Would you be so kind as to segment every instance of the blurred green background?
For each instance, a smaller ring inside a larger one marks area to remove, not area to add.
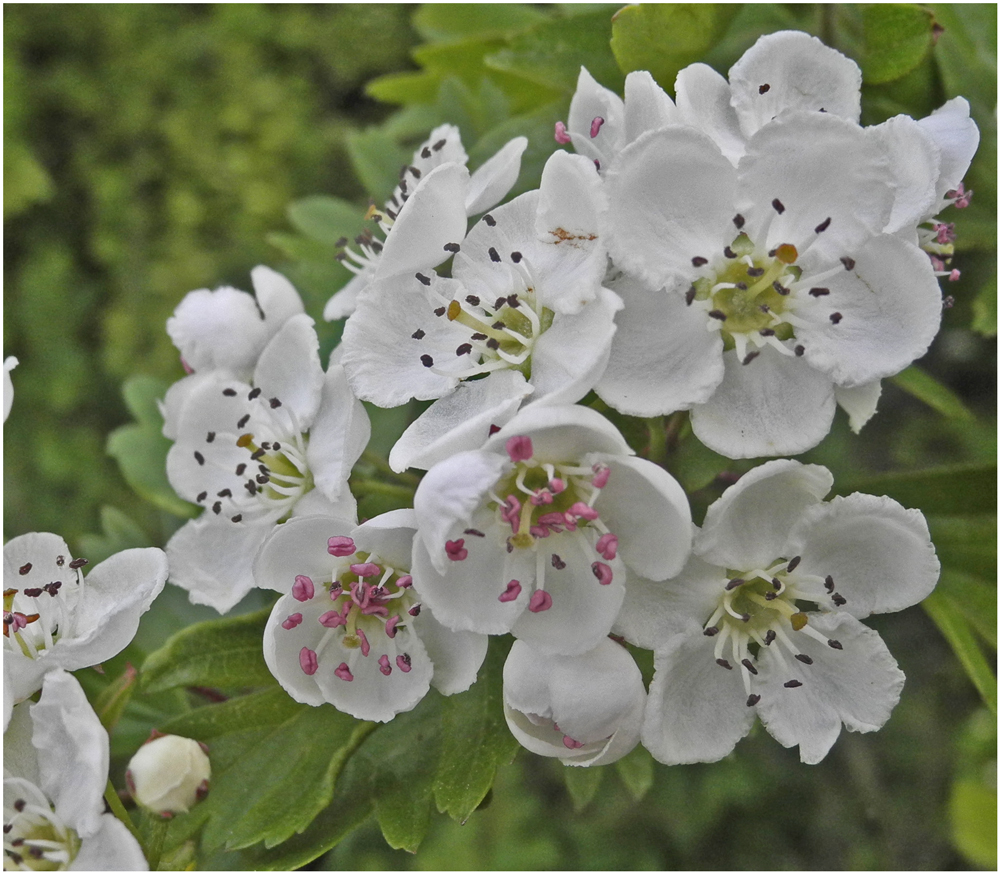
[[[152,5],[17,5],[4,8],[4,355],[16,355],[14,412],[4,428],[4,538],[34,530],[55,530],[87,554],[140,542],[162,545],[181,519],[137,497],[105,450],[108,434],[132,418],[121,394],[124,380],[140,373],[171,383],[183,373],[163,324],[186,291],[225,284],[249,288],[249,269],[262,262],[290,272],[315,317],[346,274],[331,258],[340,229],[324,226],[322,194],[357,204],[358,225],[367,199],[391,188],[394,171],[434,123],[459,123],[474,166],[516,133],[532,139],[518,191],[534,186],[551,143],[552,121],[565,116],[581,62],[606,86],[620,89],[630,50],[623,42],[609,48],[614,7]],[[656,769],[639,802],[611,768],[567,787],[561,765],[523,753],[500,776],[487,805],[463,826],[437,816],[417,857],[389,849],[371,821],[313,865],[334,868],[438,868],[949,869],[995,866],[995,818],[996,724],[931,618],[916,608],[874,623],[908,675],[908,688],[889,725],[875,736],[844,735],[822,765],[807,768],[758,729],[729,760],[715,765]],[[839,418],[829,439],[809,456],[846,476],[996,460],[996,6],[899,6],[899,23],[876,22],[913,55],[893,67],[864,8],[768,5],[701,12],[686,6],[660,7],[675,38],[655,55],[668,91],[677,67],[702,58],[724,72],[760,34],[787,27],[809,30],[859,60],[866,75],[864,123],[876,123],[899,111],[922,117],[955,93],[968,97],[984,137],[969,182],[976,191],[973,209],[946,217],[960,226],[956,263],[964,277],[944,290],[956,298],[924,366],[961,406],[932,408],[888,382],[879,414],[856,439]],[[995,503],[992,528],[960,523],[956,549],[980,549],[995,532]],[[399,422],[385,418],[383,443]],[[945,27],[932,46],[930,22]]]

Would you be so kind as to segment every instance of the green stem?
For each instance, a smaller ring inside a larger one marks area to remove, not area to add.
[[[649,443],[647,455],[648,460],[661,465],[666,458],[667,436],[662,417],[654,417],[645,420],[649,436]]]
[[[353,491],[359,494],[379,494],[406,499],[411,502],[416,490],[414,486],[384,482],[364,478],[350,480],[350,486]]]
[[[104,797],[109,807],[114,814],[128,829],[136,839],[136,840],[142,842],[138,831],[132,821],[111,781],[109,780],[106,788]]]
[[[148,839],[144,847],[145,855],[151,872],[158,870],[162,855],[163,846],[170,821],[151,813],[146,813],[146,826],[144,830],[147,834]]]

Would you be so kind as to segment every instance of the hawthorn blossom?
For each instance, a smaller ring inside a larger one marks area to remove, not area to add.
[[[9,415],[12,406],[14,395],[13,385],[10,373],[19,363],[17,358],[13,356],[9,356],[3,360],[3,421],[5,422]]]
[[[46,674],[39,702],[19,704],[4,735],[4,870],[149,870],[140,846],[126,826],[105,808],[104,794],[108,783],[109,759],[109,738],[74,676],[60,670]]]
[[[883,232],[894,204],[893,180],[877,142],[856,124],[829,113],[789,111],[762,127],[748,140],[746,153],[735,168],[706,134],[679,125],[648,132],[626,148],[605,179],[609,200],[607,236],[611,258],[627,275],[613,286],[624,302],[605,375],[595,388],[604,400],[624,414],[647,416],[688,409],[696,436],[713,450],[733,458],[799,453],[817,444],[829,431],[837,400],[845,392],[857,411],[877,393],[877,380],[897,373],[925,353],[941,322],[941,293],[930,265],[918,246]]]
[[[74,558],[63,538],[51,533],[31,533],[12,538],[4,547],[4,640],[5,696],[18,703],[39,690],[46,672],[61,668],[71,670],[97,665],[117,654],[129,644],[137,631],[139,619],[163,588],[167,575],[167,560],[162,550],[154,548],[128,549],[111,556],[84,575],[85,558]]]
[[[528,143],[525,137],[515,137],[471,175],[465,167],[468,160],[457,126],[447,124],[435,128],[427,139],[414,153],[411,163],[402,168],[399,183],[382,210],[371,207],[365,217],[374,221],[383,234],[378,238],[370,231],[355,238],[358,251],[346,247],[338,258],[355,276],[347,285],[331,297],[324,310],[324,319],[330,321],[348,316],[354,311],[359,294],[377,280],[400,274],[436,267],[449,256],[441,249],[444,245],[465,235],[468,217],[486,211],[501,201],[518,179],[521,156]],[[344,239],[338,244],[347,247],[348,240]]]
[[[193,739],[155,732],[130,759],[125,774],[126,783],[132,797],[139,805],[167,820],[178,813],[185,813],[208,794],[211,769],[207,746]]]
[[[523,410],[476,450],[461,452],[429,469],[413,497],[419,532],[414,544],[413,573],[420,580],[422,597],[440,622],[451,628],[493,634],[510,632],[541,652],[574,655],[593,649],[611,629],[626,590],[626,567],[649,578],[663,579],[677,572],[687,557],[692,531],[688,503],[678,483],[658,465],[635,457],[620,433],[603,416],[586,407],[534,405]]]
[[[397,471],[417,462],[426,467],[434,460],[421,455],[429,445],[475,417],[498,423],[511,417],[522,399],[571,404],[586,395],[604,368],[614,330],[614,314],[621,304],[616,295],[602,287],[607,256],[596,229],[603,204],[599,177],[585,159],[557,151],[545,165],[540,189],[523,195],[483,217],[464,240],[444,247],[454,255],[451,279],[430,271],[376,283],[363,296],[344,330],[342,363],[357,396],[383,407],[397,406],[413,398],[426,401],[456,394],[451,404],[433,405],[412,427],[389,460]],[[506,371],[518,374],[498,380],[493,378]]]
[[[359,719],[385,722],[417,705],[432,685],[446,696],[466,690],[474,681],[486,653],[487,639],[484,635],[444,628],[422,604],[422,575],[409,569],[417,518],[412,510],[396,510],[358,524],[346,516],[298,516],[276,529],[264,542],[253,566],[257,585],[282,591],[265,628],[264,658],[273,675],[296,701],[316,706],[327,702]]]
[[[205,375],[186,397],[177,418],[177,440],[167,456],[167,476],[178,495],[206,509],[200,517],[186,523],[167,543],[171,582],[188,590],[191,602],[208,604],[224,614],[253,587],[251,563],[258,546],[272,527],[290,516],[327,511],[339,507],[352,514],[355,503],[346,482],[370,435],[370,423],[362,406],[351,393],[341,367],[332,364],[324,375],[319,363],[318,340],[308,315],[290,318],[266,348],[257,362],[251,382],[244,382],[221,370]]]
[[[858,621],[873,613],[893,612],[917,604],[934,589],[940,569],[923,515],[888,498],[857,493],[824,501],[833,481],[826,467],[776,459],[751,470],[709,507],[703,527],[695,533],[692,555],[681,572],[665,582],[631,581],[616,629],[632,643],[655,650],[654,668],[641,742],[658,761],[668,764],[718,760],[728,754],[759,717],[769,733],[785,747],[798,746],[803,763],[822,761],[845,725],[850,731],[871,732],[883,726],[899,698],[904,677],[877,633]]]
[[[581,766],[609,764],[625,756],[638,744],[647,696],[640,671],[625,647],[605,637],[592,651],[572,656],[541,654],[522,641],[515,641],[504,665],[503,678],[504,713],[509,728],[522,746],[539,755],[561,758],[566,765]]]

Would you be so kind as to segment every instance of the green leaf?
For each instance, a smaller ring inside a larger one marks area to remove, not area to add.
[[[563,766],[563,776],[575,811],[580,812],[592,801],[596,794],[604,775],[604,767],[581,767]]]
[[[111,734],[128,704],[135,687],[138,673],[134,667],[129,664],[120,676],[111,682],[98,696],[94,703],[94,709],[98,716],[102,725]]]
[[[706,52],[722,39],[732,19],[739,10],[739,4],[678,4],[637,4],[625,6],[614,15],[612,28],[611,49],[621,71],[626,74],[636,70],[648,70],[662,87],[672,93],[677,73],[685,66],[702,59]]]
[[[383,780],[374,794],[376,817],[386,842],[394,849],[402,849],[414,854],[426,835],[431,821],[431,803],[433,791],[433,773],[428,769],[404,785],[399,779],[390,775]]]
[[[404,149],[386,137],[379,128],[375,127],[360,131],[350,131],[345,138],[346,147],[356,176],[374,200],[380,203],[386,200],[392,192],[398,179],[400,168],[410,160],[412,149]]]
[[[942,592],[934,592],[923,601],[924,608],[934,621],[946,639],[985,703],[995,716],[997,709],[997,681],[967,621]]]
[[[964,618],[975,631],[995,650],[997,646],[997,587],[995,583],[965,573],[945,569],[942,573],[937,589]]]
[[[412,25],[427,42],[448,42],[472,37],[485,38],[506,37],[544,21],[549,17],[544,10],[523,4],[439,4],[429,3],[421,6],[413,16]]]
[[[129,378],[123,385],[122,392],[126,405],[138,423],[152,426],[158,429],[162,428],[163,419],[159,409],[158,402],[165,394],[169,386],[166,382],[154,377],[142,375],[137,375]]]
[[[100,509],[100,516],[103,533],[83,535],[79,540],[82,553],[87,555],[92,564],[96,564],[116,553],[126,549],[153,546],[152,541],[135,521],[124,512],[114,507],[105,506]]]
[[[959,851],[977,867],[987,870],[995,870],[997,866],[997,789],[971,780],[959,780],[953,784],[948,807],[952,830],[952,838]]]
[[[484,61],[488,67],[522,77],[546,87],[560,89],[568,95],[575,91],[581,65],[585,66],[599,83],[618,92],[623,88],[624,79],[609,48],[609,41],[612,30],[611,16],[604,10],[597,12],[550,20],[512,38],[506,47],[487,56]]]
[[[945,417],[963,421],[973,421],[975,416],[955,393],[916,365],[912,365],[890,379],[893,383],[911,395],[922,401]]]
[[[353,238],[364,226],[364,209],[339,198],[317,195],[298,200],[289,205],[287,213],[290,222],[298,230],[313,240],[336,247],[336,242],[342,237]]]
[[[996,578],[997,550],[997,520],[995,515],[969,516],[949,516],[929,515],[927,519],[932,539],[942,563],[946,568],[989,579]]]
[[[995,273],[991,280],[984,284],[977,293],[972,303],[973,314],[972,329],[986,337],[995,337],[997,333],[997,278]]]
[[[655,773],[654,763],[651,755],[641,745],[614,764],[619,776],[630,794],[636,802],[641,801],[652,787]]]
[[[730,460],[708,448],[696,438],[687,426],[686,435],[682,436],[676,447],[667,457],[667,468],[671,474],[675,476],[685,490],[690,493],[697,491],[711,484],[719,474],[726,470],[731,464]]]
[[[199,707],[177,716],[159,727],[165,733],[195,738],[207,742],[222,735],[235,733],[250,727],[263,729],[276,726],[290,719],[306,705],[297,704],[280,685],[256,692],[232,698],[222,702]]]
[[[837,481],[834,487],[836,493],[844,495],[857,491],[877,495],[888,495],[907,507],[920,509],[929,514],[954,515],[978,515],[996,513],[996,464],[975,463],[949,466],[920,471],[879,474],[851,478],[846,476]]]
[[[506,725],[502,701],[502,669],[510,641],[492,637],[487,658],[480,670],[478,679],[468,691],[444,699],[441,730],[443,736],[441,762],[434,783],[434,797],[439,810],[463,824],[483,800],[493,783],[498,766],[511,762],[519,747]]]
[[[144,423],[120,426],[107,437],[106,452],[116,460],[126,482],[137,494],[161,509],[183,518],[193,518],[198,512],[198,508],[178,497],[169,483],[166,473],[166,456],[173,443],[158,430]]]
[[[198,623],[171,637],[164,646],[149,656],[142,667],[140,687],[144,692],[155,692],[182,686],[204,686],[216,688],[234,688],[272,685],[276,682],[264,662],[262,641],[265,623],[271,612],[271,607],[254,613]]]
[[[888,82],[898,79],[914,69],[924,58],[931,46],[932,38],[933,13],[925,7],[903,3],[865,4],[860,7],[863,29],[864,46],[860,63],[864,80],[868,85]]]

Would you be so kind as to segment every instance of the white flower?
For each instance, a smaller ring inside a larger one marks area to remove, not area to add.
[[[917,603],[933,591],[940,569],[923,515],[888,498],[855,493],[823,502],[833,480],[826,468],[779,459],[752,469],[708,508],[703,528],[695,533],[692,556],[680,574],[662,584],[633,579],[616,629],[631,642],[655,650],[655,668],[642,736],[643,745],[660,761],[667,764],[718,760],[730,752],[759,716],[769,733],[786,747],[798,745],[803,763],[822,761],[844,726],[863,733],[881,728],[898,700],[904,678],[878,634],[857,621],[871,614],[897,611]]]
[[[3,360],[3,421],[5,422],[9,415],[13,401],[14,391],[10,373],[19,363],[17,357],[9,356]]]
[[[104,793],[107,785],[109,765],[109,739],[75,678],[62,670],[46,675],[39,703],[18,705],[4,738],[4,870],[149,870],[141,848],[126,826],[111,813],[105,813]]]
[[[356,238],[357,250],[345,249],[339,260],[356,275],[346,286],[330,298],[324,310],[324,318],[329,321],[345,317],[354,311],[359,294],[375,281],[395,275],[434,268],[449,256],[442,247],[464,236],[468,217],[489,209],[501,200],[515,183],[520,170],[520,158],[528,143],[525,137],[515,137],[471,175],[465,167],[468,157],[463,149],[458,128],[452,125],[442,125],[432,131],[428,139],[415,151],[411,164],[402,169],[400,182],[382,211],[370,208],[366,218],[375,220],[383,232],[381,240],[369,232]]]
[[[349,518],[326,515],[297,517],[277,528],[263,544],[253,566],[257,585],[282,591],[265,629],[264,656],[270,670],[295,700],[315,706],[329,703],[359,719],[385,722],[417,705],[432,685],[447,696],[465,690],[474,682],[487,650],[485,635],[447,630],[422,605],[422,575],[410,569],[416,518],[412,510],[396,510],[359,525]]]
[[[370,435],[370,422],[360,403],[352,396],[341,367],[333,364],[324,375],[319,363],[317,338],[308,315],[291,318],[267,346],[254,371],[252,385],[218,371],[205,375],[186,397],[177,417],[177,440],[167,456],[167,478],[180,496],[207,509],[202,516],[185,524],[167,544],[172,582],[188,590],[193,603],[206,603],[224,614],[253,587],[251,562],[261,540],[274,525],[293,515],[321,512],[340,506],[353,513],[354,503],[346,482]]]
[[[524,397],[553,403],[572,403],[586,395],[604,368],[614,328],[613,317],[621,302],[602,286],[607,256],[596,231],[603,202],[599,177],[585,159],[558,151],[547,161],[539,191],[528,192],[484,217],[461,244],[454,243],[453,279],[419,273],[372,285],[345,326],[342,362],[357,396],[382,406],[396,406],[414,398],[427,401],[457,392],[451,404],[433,405],[405,436],[390,458],[395,469],[434,463],[423,452],[429,445],[477,417],[499,424],[511,417]],[[505,370],[518,375],[492,379]],[[470,444],[477,447],[482,439],[477,435]]]
[[[205,745],[195,740],[174,735],[159,735],[155,734],[135,753],[129,762],[125,775],[130,794],[139,805],[165,818],[169,818],[175,814],[188,812],[193,805],[208,793],[211,766]]]
[[[97,565],[85,577],[82,569],[87,559],[74,559],[62,537],[49,533],[30,533],[13,538],[4,547],[4,662],[13,701],[21,701],[40,689],[45,672],[60,668],[72,670],[99,664],[122,651],[134,637],[141,616],[163,588],[168,573],[164,551],[155,548],[129,549],[118,553]]]
[[[689,549],[692,528],[688,503],[679,485],[666,471],[646,460],[631,458],[631,450],[612,424],[590,408],[535,406],[526,408],[475,451],[461,452],[431,468],[420,484],[413,500],[420,532],[414,545],[413,572],[421,581],[421,593],[438,620],[449,627],[491,634],[511,633],[547,653],[578,654],[594,648],[609,631],[624,597],[627,567],[649,578],[663,579],[680,569]]]
[[[592,651],[572,656],[551,655],[537,652],[522,641],[515,641],[508,656],[503,673],[504,712],[508,726],[520,744],[535,754],[560,758],[566,765],[583,766],[609,764],[628,754],[639,742],[646,696],[640,671],[624,646],[605,638]]]
[[[185,368],[191,375],[173,384],[160,406],[165,419],[164,435],[176,439],[176,417],[187,396],[206,374],[222,371],[242,381],[250,380],[259,357],[289,319],[304,314],[304,307],[299,294],[285,277],[261,264],[250,273],[256,297],[231,287],[221,287],[214,290],[203,289],[188,292],[166,323],[167,332],[178,349]]]
[[[894,187],[878,142],[854,123],[827,113],[790,111],[756,131],[735,169],[709,138],[691,128],[672,126],[645,134],[625,149],[605,180],[609,199],[607,245],[616,265],[632,275],[614,286],[624,302],[606,371],[596,390],[613,407],[631,415],[651,416],[689,408],[695,433],[709,447],[732,458],[799,453],[815,445],[830,431],[837,389],[871,391],[871,384],[902,370],[926,351],[940,324],[941,293],[927,258],[915,245],[883,232],[894,204]]]

